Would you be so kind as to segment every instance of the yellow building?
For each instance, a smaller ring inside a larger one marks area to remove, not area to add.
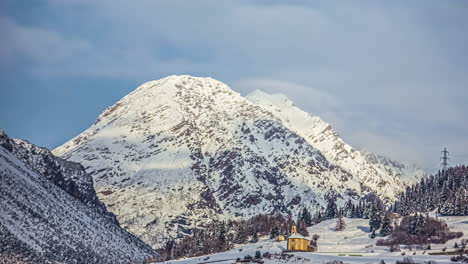
[[[301,234],[297,233],[297,229],[296,226],[292,226],[291,234],[292,235],[288,237],[287,244],[287,250],[290,251],[315,251],[315,249],[309,245],[309,240],[302,236]]]
[[[285,241],[286,240],[284,236],[283,235],[279,235],[277,238],[277,241]]]

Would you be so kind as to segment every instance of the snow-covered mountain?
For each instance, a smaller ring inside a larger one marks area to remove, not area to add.
[[[160,80],[145,83],[102,113],[91,127],[78,136],[53,151],[57,155],[69,160],[82,163],[94,179],[98,196],[117,217],[124,227],[150,244],[157,246],[163,242],[163,238],[182,236],[189,233],[192,228],[200,227],[210,220],[237,217],[247,217],[259,214],[277,213],[297,215],[303,206],[313,211],[324,207],[328,198],[336,198],[339,202],[373,192],[384,198],[394,199],[407,183],[405,175],[390,175],[367,160],[365,156],[343,142],[328,124],[293,107],[288,99],[284,105],[270,106],[268,96],[259,92],[246,99],[221,82],[208,78],[199,78],[188,76],[171,76]]]
[[[98,199],[94,190],[92,179],[80,164],[63,160],[54,156],[47,150],[33,145],[25,141],[10,138],[0,130],[0,263],[142,263],[145,258],[156,254],[150,247],[140,240],[120,227],[116,221],[115,216],[108,212],[104,206]]]
[[[282,94],[269,94],[256,90],[246,97],[254,103],[260,105],[280,118],[284,125],[302,137],[310,144],[319,150],[328,160],[336,165],[341,167],[350,173],[359,177],[362,182],[366,182],[373,190],[377,189],[383,193],[387,193],[389,198],[393,198],[402,189],[396,188],[391,185],[402,180],[404,184],[417,182],[423,175],[423,171],[413,166],[409,166],[380,155],[375,154],[364,150],[359,151],[343,141],[331,125],[327,123],[320,118],[303,111],[294,105],[294,103]]]

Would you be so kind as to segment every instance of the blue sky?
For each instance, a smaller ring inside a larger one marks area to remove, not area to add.
[[[226,83],[239,92],[246,94],[255,89],[284,93],[303,109],[319,116],[333,125],[342,137],[352,144],[405,161],[414,162],[431,170],[438,168],[439,151],[445,146],[452,152],[453,163],[468,162],[468,26],[468,2],[460,0],[439,1],[287,1],[139,1],[43,0],[27,1],[2,0],[0,4],[0,31],[2,42],[0,46],[0,127],[12,136],[26,139],[36,144],[51,148],[58,146],[90,126],[103,110],[144,82],[174,74],[188,74],[198,76],[210,76]]]

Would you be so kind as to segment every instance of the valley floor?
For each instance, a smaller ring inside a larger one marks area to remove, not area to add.
[[[368,220],[362,219],[345,219],[347,226],[346,230],[338,232],[334,230],[336,219],[331,219],[309,228],[308,227],[309,235],[318,234],[320,237],[318,241],[318,251],[312,253],[306,252],[302,253],[293,253],[294,257],[287,259],[276,258],[264,259],[265,263],[313,263],[322,264],[334,260],[339,260],[349,264],[360,263],[372,263],[376,264],[383,260],[389,264],[404,259],[401,252],[394,253],[389,251],[387,247],[375,246],[375,243],[380,237],[373,239],[369,238],[368,228]],[[272,254],[277,253],[281,253],[286,247],[286,241],[279,242],[265,238],[256,243],[252,244],[239,245],[229,251],[199,257],[170,261],[165,263],[180,264],[207,263],[233,263],[238,258],[242,259],[247,255],[254,256],[256,251],[263,253],[268,252]],[[450,261],[450,256],[441,256],[427,255],[431,252],[441,252],[442,248],[447,248],[447,251],[454,251],[454,243],[468,238],[468,216],[462,216],[460,217],[442,217],[453,231],[460,231],[464,232],[464,236],[459,239],[450,240],[445,245],[437,245],[431,244],[432,250],[412,250],[402,247],[402,251],[406,256],[410,256],[415,262],[422,262],[432,260],[438,263],[455,263]]]

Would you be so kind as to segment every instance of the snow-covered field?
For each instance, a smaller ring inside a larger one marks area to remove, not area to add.
[[[334,231],[336,219],[331,219],[309,228],[308,227],[309,235],[318,234],[320,237],[318,241],[318,251],[311,253],[307,252],[301,253],[294,253],[295,256],[287,261],[283,259],[265,259],[265,263],[313,263],[322,264],[334,260],[339,260],[345,263],[379,263],[382,259],[387,263],[393,263],[404,258],[401,252],[395,253],[389,252],[388,247],[375,246],[375,243],[380,237],[373,239],[369,238],[368,228],[368,220],[362,219],[345,219],[347,226],[346,230],[340,232]],[[231,263],[235,262],[236,258],[242,258],[247,255],[254,256],[256,251],[263,253],[268,252],[272,254],[277,253],[281,253],[286,247],[286,241],[280,242],[271,239],[263,238],[257,243],[253,244],[239,245],[230,251],[192,258],[171,261],[166,263],[181,264],[204,263]],[[432,260],[438,263],[452,263],[449,256],[436,256],[428,255],[429,252],[440,252],[442,248],[446,247],[448,251],[453,251],[454,242],[459,242],[463,239],[468,239],[468,216],[461,217],[443,217],[453,231],[460,231],[464,232],[464,236],[459,239],[450,240],[445,245],[431,245],[432,249],[427,251],[421,250],[415,250],[411,251],[402,247],[402,252],[417,262],[422,262]]]

